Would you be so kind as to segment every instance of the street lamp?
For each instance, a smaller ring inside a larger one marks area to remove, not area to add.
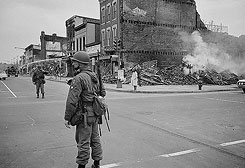
[[[16,49],[21,49],[25,50],[25,48],[19,47],[13,47]]]
[[[26,50],[26,49],[22,47],[14,47],[15,49],[19,49],[27,51]],[[17,56],[17,63],[16,61],[17,68],[19,65],[19,61],[18,63],[19,59],[19,56]]]

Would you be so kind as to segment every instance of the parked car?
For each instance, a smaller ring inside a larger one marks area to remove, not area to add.
[[[7,72],[1,72],[0,75],[0,81],[1,79],[6,80],[7,76],[8,77],[6,73]]]
[[[243,80],[239,80],[237,83],[237,85],[239,88],[243,88],[242,89],[245,94],[245,79],[241,79]]]

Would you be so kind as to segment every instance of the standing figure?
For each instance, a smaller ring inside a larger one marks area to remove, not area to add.
[[[141,88],[141,72],[142,70],[140,65],[137,65],[136,68],[136,70],[138,78],[138,84]]]
[[[138,80],[138,75],[136,70],[134,68],[133,71],[131,79],[131,84],[134,88],[134,92],[135,91],[137,90]]]
[[[90,157],[90,148],[92,149],[91,156],[94,161],[91,168],[100,168],[100,162],[102,159],[102,148],[100,140],[98,125],[99,117],[95,115],[93,107],[94,93],[103,97],[106,95],[105,89],[102,83],[100,83],[95,73],[91,71],[89,65],[90,61],[89,56],[86,52],[80,51],[73,55],[72,64],[74,68],[78,73],[72,80],[70,86],[66,103],[65,116],[65,126],[69,129],[71,124],[72,126],[76,125],[75,138],[77,145],[78,150],[78,154],[76,158],[76,163],[78,164],[78,168],[84,168],[88,162]]]
[[[39,93],[41,88],[42,99],[43,97],[44,99],[44,84],[46,83],[45,78],[44,74],[45,75],[49,73],[47,72],[45,72],[39,64],[36,69],[35,69],[32,77],[32,81],[35,86],[36,84],[36,93],[38,99],[39,97]]]

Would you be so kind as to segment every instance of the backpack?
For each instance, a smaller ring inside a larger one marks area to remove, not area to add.
[[[101,117],[101,116],[106,114],[108,106],[107,108],[107,106],[105,102],[105,99],[103,97],[99,96],[94,92],[93,105],[92,103],[94,111],[94,112],[96,116]]]

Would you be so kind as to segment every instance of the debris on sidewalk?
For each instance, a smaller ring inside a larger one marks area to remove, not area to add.
[[[228,71],[224,71],[219,73],[214,70],[207,69],[204,71],[200,71],[200,74],[194,73],[190,73],[186,75],[183,70],[183,66],[181,65],[171,65],[171,66],[161,69],[157,67],[149,67],[144,69],[140,69],[140,77],[141,85],[193,85],[198,84],[198,76],[200,77],[203,83],[203,84],[224,85],[236,84],[239,78],[237,75]],[[111,75],[112,74],[108,74],[104,76],[103,77],[103,82],[107,83],[116,84],[117,80],[117,74]],[[132,69],[136,67],[136,64],[133,68],[129,69],[125,69],[125,79],[126,79],[123,83],[127,84],[130,83],[130,79],[132,75]]]

